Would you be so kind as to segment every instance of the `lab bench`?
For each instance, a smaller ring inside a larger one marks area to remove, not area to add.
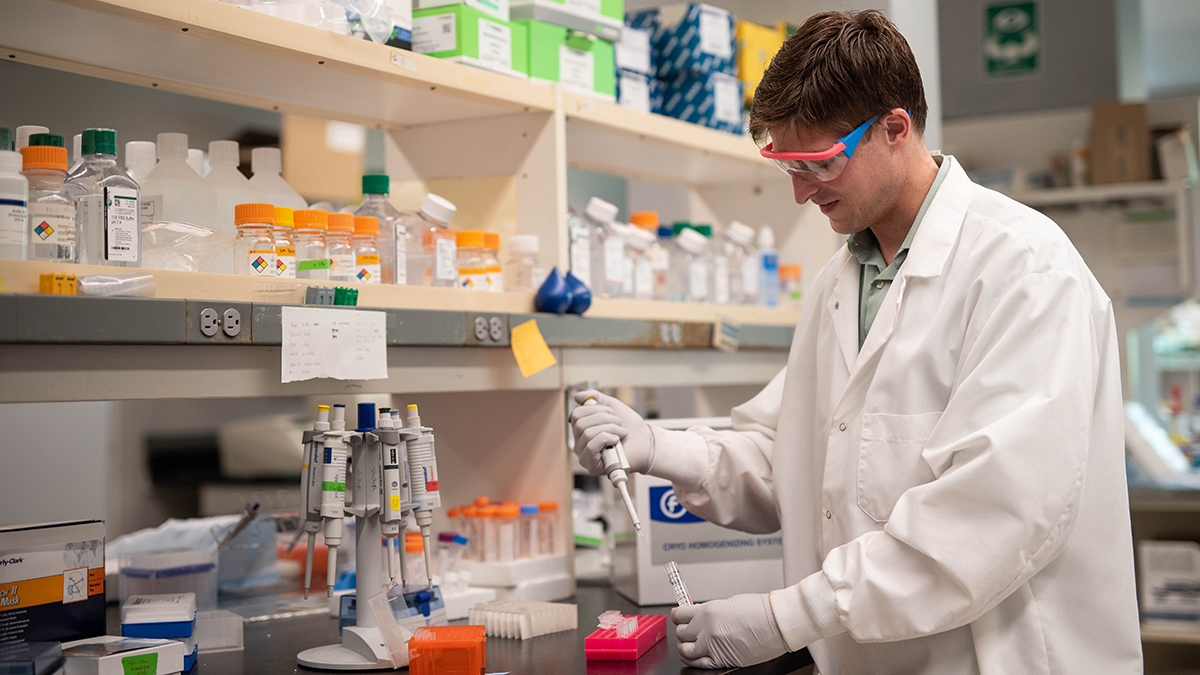
[[[669,625],[667,637],[636,661],[586,661],[584,651],[584,638],[595,630],[598,614],[614,608],[625,614],[669,614],[670,606],[638,607],[619,595],[609,586],[580,586],[575,597],[567,601],[579,605],[579,629],[573,632],[564,632],[523,640],[488,637],[486,649],[486,672],[538,675],[712,675],[720,673],[737,673],[741,675],[812,675],[812,660],[806,650],[786,655],[768,663],[749,668],[726,670],[699,670],[685,667],[678,657],[674,627]],[[244,650],[200,655],[189,675],[269,675],[302,672],[321,672],[297,665],[296,657],[299,652],[312,647],[340,642],[336,620],[326,614],[249,621],[244,624]],[[108,632],[119,635],[119,608],[114,605],[108,611]],[[461,620],[451,624],[462,625],[467,621]]]

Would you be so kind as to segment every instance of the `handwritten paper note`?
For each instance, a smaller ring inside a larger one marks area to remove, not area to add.
[[[542,336],[535,320],[531,320],[513,328],[510,335],[511,348],[516,359],[523,376],[527,378],[552,366],[556,365],[557,361]]]
[[[281,352],[281,381],[285,383],[320,378],[352,380],[387,379],[386,334],[386,314],[381,312],[285,306],[282,308],[283,346]]]

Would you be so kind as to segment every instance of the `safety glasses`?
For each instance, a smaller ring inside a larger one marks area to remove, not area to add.
[[[836,140],[833,146],[822,152],[778,152],[773,149],[773,140],[760,150],[760,154],[771,161],[784,172],[790,175],[797,174],[808,175],[823,183],[832,180],[839,176],[852,156],[866,131],[881,116],[875,116],[866,121],[845,136]],[[902,109],[893,109],[892,113],[898,112]]]

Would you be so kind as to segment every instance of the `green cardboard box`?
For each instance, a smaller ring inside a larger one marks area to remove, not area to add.
[[[414,0],[414,11],[438,7],[445,7],[457,5],[464,5],[472,7],[500,19],[507,21],[511,20],[508,0]]]
[[[624,0],[509,0],[510,20],[536,20],[576,30],[602,38],[611,42],[619,42],[624,23]]]
[[[529,60],[527,28],[523,25],[498,19],[465,4],[453,5],[416,10],[413,15],[413,51],[419,53],[477,66],[517,77],[528,78]]]
[[[514,22],[522,27],[528,36],[529,72],[530,80],[562,84],[565,89],[615,100],[615,53],[613,44],[604,40],[559,26],[535,20],[523,20]]]

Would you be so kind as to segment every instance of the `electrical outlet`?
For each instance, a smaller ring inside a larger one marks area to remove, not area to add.
[[[505,323],[501,317],[497,316],[494,316],[489,319],[488,324],[489,334],[492,340],[496,342],[502,342],[505,336]]]
[[[220,325],[220,320],[215,309],[209,308],[204,308],[200,314],[200,330],[203,335],[207,337],[214,337],[218,332]]]
[[[487,342],[489,339],[489,328],[487,318],[480,316],[474,317],[474,334],[477,341],[482,342]]]
[[[223,312],[221,326],[223,331],[227,336],[232,338],[237,336],[241,331],[241,316],[237,309],[228,308]]]

